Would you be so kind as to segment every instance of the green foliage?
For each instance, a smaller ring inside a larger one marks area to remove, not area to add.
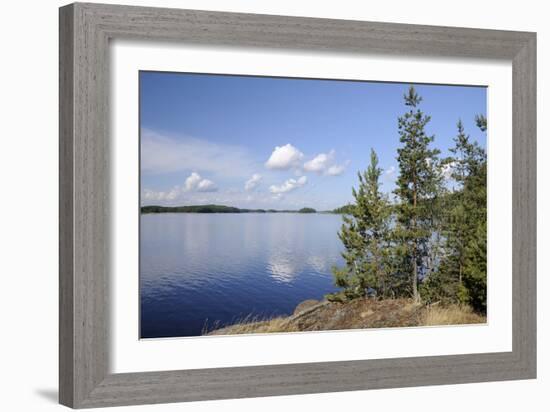
[[[387,253],[389,242],[389,219],[390,213],[389,202],[380,190],[379,181],[382,171],[378,166],[378,158],[375,152],[371,149],[370,166],[363,174],[358,173],[359,184],[358,189],[351,190],[356,203],[353,208],[348,208],[349,214],[343,214],[343,222],[339,235],[345,249],[342,255],[346,263],[345,267],[341,268],[334,267],[333,272],[336,286],[343,288],[343,295],[347,299],[364,296],[369,288],[376,290],[379,295],[384,295],[390,290],[388,283],[388,258]]]
[[[429,244],[434,227],[434,214],[438,194],[441,189],[441,177],[439,161],[440,150],[430,148],[435,138],[426,133],[425,128],[431,118],[424,114],[418,107],[422,100],[412,85],[404,96],[405,104],[410,109],[398,119],[398,129],[402,145],[398,150],[399,176],[397,182],[397,188],[394,192],[399,200],[396,211],[397,223],[395,228],[396,236],[401,240],[402,256],[402,271],[410,274],[410,293],[415,300],[419,300],[418,285],[420,278],[428,273]]]
[[[468,304],[481,313],[486,311],[487,273],[486,250],[487,235],[486,230],[487,210],[486,172],[487,162],[485,151],[466,134],[462,121],[458,121],[454,145],[448,158],[439,159],[440,151],[432,147],[434,137],[427,134],[425,129],[431,118],[418,109],[422,99],[412,86],[404,96],[407,111],[397,120],[401,145],[398,150],[399,174],[394,192],[396,202],[392,205],[381,192],[379,180],[382,172],[375,151],[371,152],[370,164],[366,171],[358,174],[358,188],[352,190],[355,203],[333,210],[343,215],[343,222],[339,235],[345,249],[342,255],[346,266],[333,269],[335,284],[343,290],[327,297],[330,301],[344,301],[364,296],[369,289],[374,289],[378,297],[411,297],[428,302],[461,303]],[[475,120],[482,133],[487,130],[487,119],[479,114]]]
[[[475,116],[475,120],[476,124],[481,131],[484,132],[487,130],[487,119],[484,115],[480,114],[479,114]]]
[[[353,211],[354,205],[352,204],[348,204],[343,206],[342,206],[333,210],[332,213],[339,214],[351,214]]]
[[[295,210],[278,210],[270,209],[266,211],[265,209],[242,209],[235,207],[220,205],[209,204],[209,205],[174,206],[141,206],[141,213],[298,213],[317,213],[315,209],[311,208],[303,208],[297,211]]]
[[[487,201],[486,178],[486,152],[475,143],[471,143],[467,135],[462,142],[457,140],[455,154],[464,171],[461,179],[457,180],[462,186],[457,207],[461,213],[450,226],[450,230],[454,230],[454,238],[459,240],[459,244],[453,246],[460,254],[460,261],[459,286],[463,292],[460,297],[462,302],[469,303],[478,311],[485,311],[486,279],[486,228],[487,214],[486,205]],[[486,131],[486,119],[484,118],[480,130]]]
[[[467,292],[467,302],[476,310],[486,314],[487,284],[487,256],[486,252],[487,242],[487,230],[486,221],[480,221],[476,231],[473,237],[468,244],[466,251],[466,262],[464,272],[464,287]]]
[[[457,124],[457,135],[454,139],[455,146],[449,150],[454,155],[444,163],[455,186],[452,193],[446,195],[441,215],[443,222],[441,231],[444,238],[444,252],[437,271],[429,276],[424,283],[422,293],[425,300],[432,301],[436,300],[470,304],[477,310],[483,312],[485,308],[486,282],[486,257],[485,253],[486,241],[486,155],[484,150],[465,133],[461,120]]]
[[[243,212],[243,209],[239,209],[235,207],[231,207],[222,205],[195,205],[191,206],[178,206],[174,207],[158,206],[145,206],[141,207],[141,213],[239,213]]]

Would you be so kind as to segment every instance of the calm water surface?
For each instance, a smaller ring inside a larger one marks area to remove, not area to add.
[[[298,303],[306,299],[320,299],[327,293],[335,291],[331,273],[331,266],[343,264],[340,255],[342,245],[336,234],[341,224],[341,216],[328,214],[145,214],[141,216],[140,271],[141,338],[191,336],[200,335],[205,327],[228,325],[249,315],[262,317],[291,314]]]

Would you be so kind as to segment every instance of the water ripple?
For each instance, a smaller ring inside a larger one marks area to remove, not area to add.
[[[222,325],[229,324],[248,315],[270,316],[290,314],[298,303],[306,299],[317,299],[334,290],[331,267],[342,262],[340,255],[341,245],[337,235],[341,222],[340,217],[335,215],[267,214],[163,214],[142,216],[140,254],[141,329],[142,337],[189,336],[199,335],[207,320]]]

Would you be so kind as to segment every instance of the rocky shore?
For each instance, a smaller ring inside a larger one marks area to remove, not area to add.
[[[409,299],[391,299],[381,300],[362,298],[343,303],[336,302],[309,300],[303,302],[298,305],[291,316],[266,319],[261,319],[249,317],[235,324],[215,330],[205,331],[207,335],[225,335],[255,333],[274,333],[312,331],[400,327],[471,324],[486,322],[486,317],[476,314],[468,306],[447,306],[418,304]]]

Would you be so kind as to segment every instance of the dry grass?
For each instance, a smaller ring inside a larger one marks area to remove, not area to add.
[[[265,319],[249,316],[234,324],[226,327],[209,331],[205,330],[204,329],[203,334],[216,335],[250,334],[251,333],[273,333],[294,332],[299,331],[297,327],[289,322],[287,317],[278,317]]]
[[[281,333],[307,331],[358,329],[369,328],[406,327],[485,323],[487,318],[474,312],[467,306],[452,305],[448,306],[442,306],[438,305],[426,306],[416,303],[410,299],[394,299],[382,300],[358,299],[344,304],[340,303],[319,302],[315,305],[313,300],[306,305],[299,305],[293,316],[285,317],[264,318],[250,315],[229,326],[221,327],[215,323],[204,328],[203,334],[214,335],[231,335],[246,334]]]
[[[476,313],[468,306],[451,305],[446,307],[436,306],[427,307],[425,314],[424,325],[428,326],[445,325],[476,324],[474,323],[486,323],[486,317]]]

